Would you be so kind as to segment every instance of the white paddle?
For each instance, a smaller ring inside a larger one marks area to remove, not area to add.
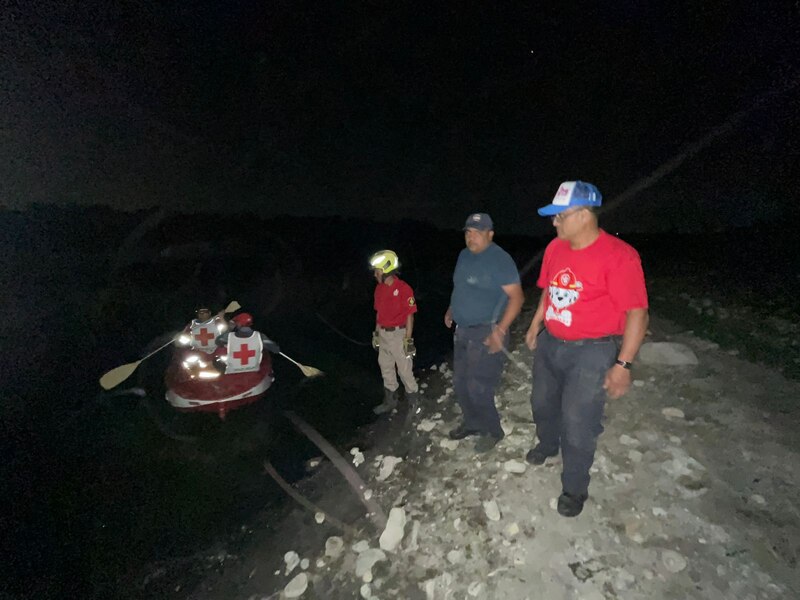
[[[304,365],[296,361],[288,356],[282,352],[279,352],[280,355],[288,360],[297,366],[302,372],[306,377],[312,377],[324,375],[322,371],[313,367]]]

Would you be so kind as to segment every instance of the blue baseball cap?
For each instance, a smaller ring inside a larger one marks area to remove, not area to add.
[[[486,213],[473,213],[466,220],[463,230],[474,229],[485,231],[493,230],[493,223],[491,217]]]
[[[592,184],[580,181],[568,181],[561,184],[551,204],[538,209],[539,216],[553,216],[571,207],[579,206],[600,207],[602,202],[602,196],[597,187]]]

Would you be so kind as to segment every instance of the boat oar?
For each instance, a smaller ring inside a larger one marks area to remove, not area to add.
[[[313,377],[323,375],[325,374],[322,371],[313,367],[304,365],[296,361],[288,356],[282,352],[279,352],[280,355],[288,360],[297,366],[302,372],[306,377]]]
[[[127,379],[143,361],[155,354],[174,342],[172,338],[164,344],[137,361],[119,366],[109,371],[102,376],[99,381],[102,388],[106,390],[112,389]]]
[[[109,371],[102,376],[99,381],[102,388],[106,390],[112,389],[127,379],[137,368],[142,362],[173,343],[174,339],[170,340],[158,348],[137,361],[119,366]],[[241,308],[240,304],[236,301],[232,301],[223,311],[225,313],[233,312]]]
[[[240,309],[241,308],[240,304],[236,301],[235,300],[230,302],[228,306],[224,309],[223,313],[230,313]]]

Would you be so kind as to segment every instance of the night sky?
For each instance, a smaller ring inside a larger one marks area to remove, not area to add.
[[[338,215],[391,220],[414,218],[457,229],[471,210],[492,212],[498,231],[541,234],[549,227],[534,211],[550,201],[560,181],[579,178],[595,183],[610,200],[743,110],[734,127],[661,180],[604,217],[610,228],[635,231],[720,228],[798,215],[800,160],[800,31],[797,3],[709,2],[608,2],[561,7],[562,3],[490,4],[468,8],[448,3],[306,2],[151,2],[144,0],[63,2],[17,0],[0,8],[0,207],[19,209],[34,203],[104,204],[129,210],[161,205],[183,211],[251,211],[259,214]]]

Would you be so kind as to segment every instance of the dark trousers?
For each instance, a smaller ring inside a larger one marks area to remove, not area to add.
[[[574,495],[587,494],[590,479],[589,470],[593,463],[598,437],[603,432],[602,419],[606,396],[603,385],[606,372],[614,363],[618,350],[617,338],[605,338],[567,342],[557,339],[544,330],[538,337],[534,358],[531,404],[538,437],[545,453],[554,454],[561,450],[563,461],[562,484],[564,491]]]
[[[492,326],[488,324],[471,327],[458,326],[454,334],[454,373],[453,380],[456,397],[461,408],[466,428],[501,438],[505,435],[500,424],[500,418],[495,405],[495,390],[500,380],[506,360],[505,354],[501,351],[491,355],[483,342],[491,332]],[[503,342],[507,346],[508,334]]]

